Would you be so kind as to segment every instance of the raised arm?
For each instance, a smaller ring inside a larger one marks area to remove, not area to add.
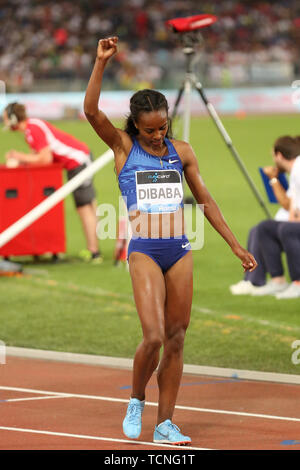
[[[219,208],[207,189],[200,174],[197,159],[192,149],[189,144],[183,143],[183,152],[180,154],[184,155],[183,160],[184,172],[187,183],[193,194],[198,204],[202,204],[204,207],[204,215],[217,232],[221,235],[228,244],[236,256],[240,258],[244,271],[252,271],[256,268],[257,263],[253,255],[243,248],[237,240],[227,224]]]
[[[89,81],[86,91],[84,102],[84,112],[86,117],[96,132],[105,143],[115,152],[122,151],[124,147],[120,131],[116,128],[113,125],[104,113],[100,110],[98,106],[101,90],[103,75],[105,67],[110,58],[117,52],[117,47],[118,37],[111,37],[106,39],[102,39],[98,41],[97,56],[95,62]]]

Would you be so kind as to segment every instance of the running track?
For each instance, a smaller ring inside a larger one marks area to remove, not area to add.
[[[79,360],[70,360],[68,355],[60,361],[28,357],[20,352],[6,355],[6,364],[0,364],[0,450],[121,450],[125,451],[140,450],[171,450],[176,447],[151,443],[155,423],[158,392],[154,376],[148,384],[142,434],[137,441],[129,440],[122,432],[122,422],[130,394],[131,369],[123,365],[123,360],[116,360],[113,366],[83,363]],[[192,437],[192,444],[184,450],[300,450],[300,380],[295,379],[294,383],[244,379],[234,376],[218,376],[184,373],[175,411],[174,420],[184,432]],[[115,367],[119,362],[121,367]]]

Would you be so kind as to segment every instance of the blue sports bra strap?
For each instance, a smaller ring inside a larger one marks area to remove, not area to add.
[[[174,146],[171,141],[167,138],[165,138],[165,142],[167,146],[169,154],[169,156],[176,155],[176,156],[178,155],[176,150]]]

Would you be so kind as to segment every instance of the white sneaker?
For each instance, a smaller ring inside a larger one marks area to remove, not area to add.
[[[274,295],[283,291],[290,285],[286,282],[282,283],[278,283],[271,280],[265,285],[261,287],[256,287],[254,291],[253,289],[252,296]]]
[[[257,287],[253,285],[250,281],[240,280],[237,284],[231,285],[229,289],[233,295],[244,295],[251,294]]]
[[[299,285],[295,283],[291,283],[283,292],[276,294],[276,298],[279,299],[297,298],[300,297],[300,285]]]

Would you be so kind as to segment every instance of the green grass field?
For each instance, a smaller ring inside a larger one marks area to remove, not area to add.
[[[31,258],[22,259],[28,274],[19,278],[0,278],[0,339],[9,346],[13,346],[122,357],[132,357],[141,338],[141,331],[132,297],[130,277],[125,267],[113,267],[114,240],[102,240],[101,246],[105,259],[102,265],[94,266],[83,263],[77,257],[80,250],[85,247],[81,227],[70,196],[65,200],[67,240],[67,252],[65,260],[57,265],[45,259],[35,263]],[[292,342],[300,338],[300,300],[280,301],[272,297],[257,298],[248,296],[235,297],[230,294],[229,285],[241,279],[243,274],[240,263],[223,240],[205,220],[205,241],[203,249],[194,252],[194,297],[191,322],[185,342],[185,363],[298,374],[300,367],[292,363]],[[250,228],[266,217],[210,118],[192,118],[190,141],[197,154],[202,175],[207,186],[219,205],[228,223],[242,244],[246,245],[247,235]],[[278,136],[286,134],[295,135],[299,133],[299,117],[286,115],[275,116],[223,117],[222,121],[231,137],[235,146],[262,196],[266,200],[257,166],[271,164],[271,145]],[[117,207],[119,192],[112,162],[95,176],[95,184],[98,194],[98,202],[112,203]],[[85,121],[65,121],[56,123],[61,128],[72,133],[89,144],[95,156],[101,155],[107,149]],[[27,150],[21,134],[2,133],[0,144],[1,161],[4,162],[4,153],[11,148]],[[273,215],[278,207],[268,204],[270,210]]]

